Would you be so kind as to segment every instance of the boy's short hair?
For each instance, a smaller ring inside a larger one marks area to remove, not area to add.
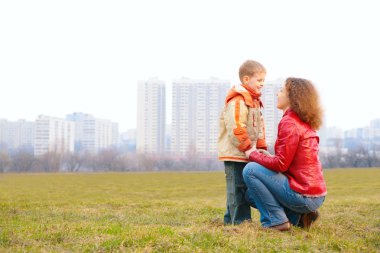
[[[264,66],[258,62],[256,61],[251,60],[247,60],[240,66],[239,71],[239,77],[241,82],[243,82],[242,78],[245,76],[247,76],[252,77],[254,74],[259,73],[266,73],[266,70]]]

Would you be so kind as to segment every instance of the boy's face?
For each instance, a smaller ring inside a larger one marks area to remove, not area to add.
[[[261,93],[261,89],[263,88],[265,79],[266,73],[261,72],[259,73],[255,73],[252,77],[246,76],[244,76],[243,81],[244,79],[244,84],[245,84],[252,89],[257,93]]]

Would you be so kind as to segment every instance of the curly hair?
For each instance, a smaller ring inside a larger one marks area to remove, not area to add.
[[[318,130],[322,124],[323,110],[321,106],[318,92],[312,83],[312,82],[306,79],[296,78],[291,77],[286,79],[285,85],[288,95],[290,102],[290,106],[293,111],[298,115],[301,120],[309,124],[313,130]]]

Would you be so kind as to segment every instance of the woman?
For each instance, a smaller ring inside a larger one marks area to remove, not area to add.
[[[319,216],[317,209],[322,205],[327,192],[320,161],[318,157],[319,141],[316,131],[322,124],[322,112],[317,91],[309,80],[297,78],[288,78],[283,87],[277,94],[278,99],[277,108],[281,109],[284,113],[278,127],[278,134],[275,146],[275,155],[271,155],[267,152],[253,148],[245,152],[251,162],[244,167],[243,174],[248,189],[245,196],[251,205],[260,211],[262,226],[282,231],[290,230],[290,224],[309,229],[311,225]]]

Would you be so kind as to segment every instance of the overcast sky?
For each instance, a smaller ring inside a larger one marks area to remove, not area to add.
[[[121,131],[136,127],[137,81],[156,77],[165,81],[168,87],[176,79],[183,77],[202,79],[213,77],[230,80],[232,84],[238,83],[238,69],[241,63],[247,59],[258,60],[267,67],[267,81],[292,76],[307,78],[314,81],[320,91],[326,114],[327,126],[336,126],[346,129],[368,125],[370,120],[380,117],[379,95],[380,78],[379,74],[380,46],[379,30],[380,18],[377,1],[318,1],[294,0],[238,1],[182,0],[96,1],[67,0],[63,1],[14,1],[0,1],[0,83],[1,87],[0,118],[35,120],[39,114],[61,117],[73,112],[83,112],[118,122]]]

